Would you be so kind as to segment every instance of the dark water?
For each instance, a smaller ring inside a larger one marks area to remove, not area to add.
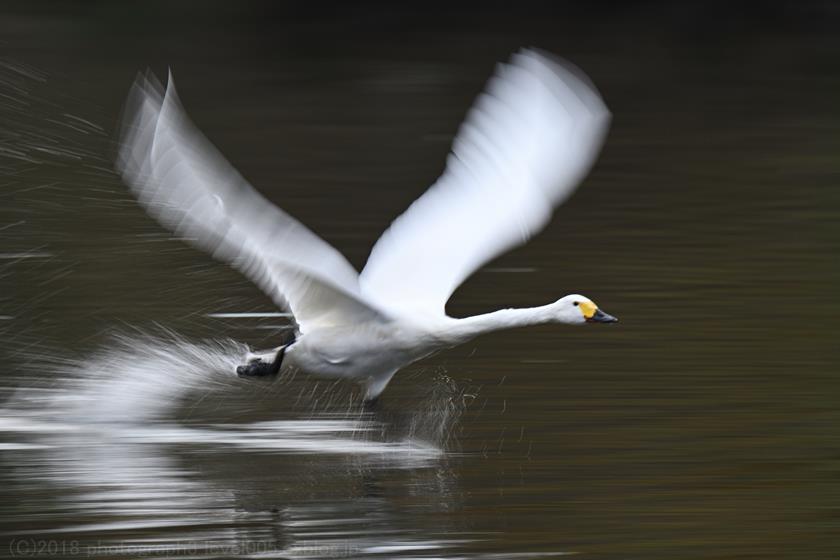
[[[374,4],[331,12],[324,6],[182,4],[6,6],[0,24],[0,341],[4,403],[0,416],[0,554],[19,557],[518,558],[576,554],[592,558],[836,558],[840,552],[840,424],[837,334],[840,220],[840,49],[830,8],[809,4],[752,13],[721,6],[676,9],[652,4],[575,8],[396,11]],[[244,382],[229,373],[248,345],[268,347],[283,333],[284,318],[214,318],[209,314],[274,311],[268,299],[236,273],[172,238],[142,212],[111,170],[114,131],[122,101],[137,69],[174,70],[183,102],[201,128],[257,188],[339,248],[359,268],[380,231],[436,178],[458,123],[498,59],[530,43],[570,58],[591,76],[614,113],[613,127],[596,169],[541,236],[474,275],[456,294],[448,310],[457,317],[502,307],[543,304],[571,291],[587,294],[623,321],[614,328],[539,327],[489,336],[401,371],[384,395],[385,414],[374,419],[361,412],[354,387],[297,377],[270,383]]]

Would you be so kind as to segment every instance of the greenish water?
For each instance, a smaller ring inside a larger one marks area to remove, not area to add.
[[[840,551],[840,425],[837,334],[840,220],[840,111],[837,107],[839,43],[828,29],[833,14],[803,10],[760,19],[716,10],[624,9],[410,13],[371,8],[337,15],[253,4],[246,14],[224,5],[119,7],[92,2],[83,9],[7,7],[0,24],[0,345],[4,404],[0,417],[0,555],[66,557],[326,557],[505,558],[575,554],[591,558],[836,558]],[[332,243],[360,268],[378,234],[440,174],[452,134],[496,62],[522,44],[534,44],[571,59],[589,74],[615,115],[612,130],[594,171],[542,235],[476,274],[455,295],[448,310],[456,317],[504,307],[542,304],[572,291],[587,294],[622,321],[613,328],[542,327],[491,335],[401,371],[384,394],[385,415],[373,420],[358,410],[355,388],[301,378],[254,384],[227,374],[247,344],[264,348],[281,336],[282,318],[218,319],[207,314],[273,311],[270,301],[238,274],[169,236],[139,208],[111,170],[119,108],[136,71],[149,66],[162,75],[171,64],[185,105],[199,126],[258,189]]]

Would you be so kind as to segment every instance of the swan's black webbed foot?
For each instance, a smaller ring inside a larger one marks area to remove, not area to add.
[[[281,346],[272,362],[265,362],[257,358],[252,359],[247,364],[236,367],[236,374],[241,377],[260,377],[275,376],[280,370],[286,350],[291,344],[295,342],[295,337],[293,332],[291,336],[285,344]]]
[[[275,368],[274,365],[277,360],[271,363],[262,361],[258,358],[254,358],[247,364],[236,367],[236,374],[241,377],[263,377],[276,375],[279,370],[279,367]]]
[[[246,364],[236,368],[236,374],[240,377],[267,377],[270,375],[276,375],[283,363],[283,357],[286,353],[286,347],[284,346],[278,350],[273,362],[265,362],[256,357]]]

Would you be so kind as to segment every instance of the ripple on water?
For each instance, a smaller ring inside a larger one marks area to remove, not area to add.
[[[83,542],[89,554],[121,556],[143,554],[174,556],[188,552],[196,556],[247,555],[265,557],[340,557],[381,554],[386,550],[426,554],[437,547],[434,540],[412,542],[397,526],[374,535],[367,529],[372,517],[387,525],[393,517],[384,511],[394,506],[384,498],[375,472],[411,472],[410,492],[430,492],[447,502],[456,500],[446,445],[459,411],[450,394],[452,380],[442,383],[412,410],[385,417],[369,414],[354,404],[283,412],[301,397],[297,388],[278,392],[271,401],[280,419],[217,420],[226,414],[219,409],[202,420],[178,418],[210,392],[219,403],[249,384],[232,373],[249,349],[232,341],[191,342],[171,334],[162,337],[122,336],[89,358],[50,365],[55,382],[51,387],[19,390],[0,414],[3,459],[30,495],[43,495],[11,523],[3,523],[16,535],[51,535]],[[277,381],[290,387],[303,382],[307,392],[329,392],[333,386],[305,379]],[[361,494],[349,502],[342,497],[351,488],[359,488]],[[39,518],[38,529],[31,529],[31,519]]]

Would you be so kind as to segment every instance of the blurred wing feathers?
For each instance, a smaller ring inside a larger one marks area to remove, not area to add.
[[[178,99],[171,76],[165,91],[153,76],[140,75],[131,89],[125,110],[117,167],[126,182],[150,215],[193,244],[236,268],[263,290],[277,305],[290,309],[302,331],[309,325],[345,323],[382,316],[360,293],[357,273],[341,254],[293,218],[276,207],[254,190],[194,126],[187,117]]]
[[[384,308],[405,313],[444,313],[445,303],[456,288],[479,267],[500,254],[527,241],[548,223],[555,208],[573,192],[591,167],[601,147],[611,116],[596,90],[579,71],[533,50],[524,50],[514,55],[508,64],[500,64],[465,119],[455,139],[443,175],[386,230],[372,250],[361,276],[362,291]]]

